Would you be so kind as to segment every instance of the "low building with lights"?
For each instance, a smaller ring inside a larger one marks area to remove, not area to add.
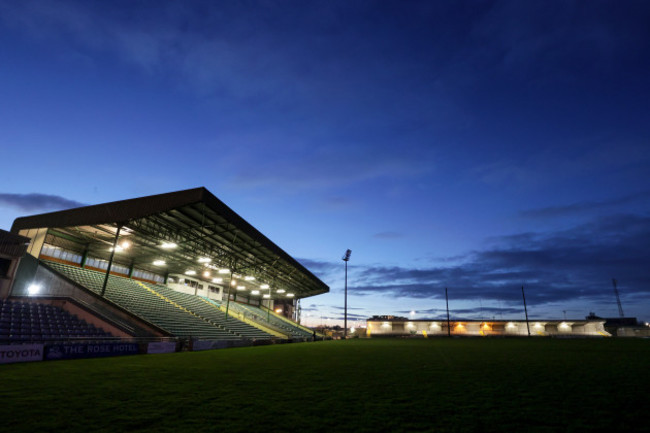
[[[521,336],[586,336],[601,337],[612,336],[604,328],[604,320],[532,320],[528,322],[519,320],[493,320],[489,321],[475,320],[425,320],[408,320],[400,319],[372,320],[367,320],[366,337],[402,337],[406,336],[421,337],[448,336],[469,336],[482,337],[497,336],[501,337],[508,336],[516,337]]]

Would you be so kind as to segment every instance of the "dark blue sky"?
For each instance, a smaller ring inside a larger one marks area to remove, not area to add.
[[[533,317],[584,317],[590,310],[607,317],[617,315],[610,278],[617,277],[626,313],[650,320],[650,180],[650,4],[644,1],[380,2],[166,2],[0,1],[0,145],[3,157],[0,194],[0,226],[8,229],[15,217],[86,203],[91,204],[200,186],[205,186],[293,256],[297,257],[333,288],[331,294],[306,300],[302,306],[313,322],[341,316],[343,251],[351,247],[350,302],[359,316],[417,311],[416,317],[436,316],[444,305],[444,286],[450,287],[450,307],[461,317],[521,317],[519,286],[527,285]]]

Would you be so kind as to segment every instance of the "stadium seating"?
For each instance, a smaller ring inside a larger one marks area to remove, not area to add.
[[[111,337],[111,334],[85,322],[61,308],[51,305],[4,300],[0,300],[0,342],[4,344],[9,343],[42,342],[68,341],[74,339],[100,339]]]
[[[174,291],[164,286],[145,283],[130,279],[111,275],[106,288],[105,297],[116,304],[173,335],[181,337],[192,337],[225,340],[250,339],[270,339],[271,335],[235,319],[229,319],[227,324],[221,312],[204,302],[198,297]],[[105,273],[52,262],[46,262],[47,266],[96,293],[100,293],[105,277]]]
[[[250,339],[267,339],[273,337],[266,332],[237,319],[231,316],[226,318],[225,314],[215,305],[205,301],[202,297],[178,292],[165,286],[160,285],[156,285],[151,287],[159,293],[174,301],[203,318],[217,325]]]
[[[255,306],[247,305],[248,304],[233,303],[239,308],[245,311],[251,316],[257,321],[264,323],[268,323],[274,327],[279,328],[284,332],[294,338],[313,338],[313,332],[309,332],[278,317],[274,314]]]

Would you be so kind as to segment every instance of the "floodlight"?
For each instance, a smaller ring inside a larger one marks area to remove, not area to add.
[[[293,297],[296,295],[293,293],[287,293],[287,295],[285,296],[289,297]]]
[[[251,290],[251,294],[255,295],[259,295],[260,291],[258,290],[253,290],[252,292]]]
[[[344,256],[343,256],[342,260],[347,261],[345,262],[349,261],[351,254],[351,250],[349,249],[347,249]]]
[[[276,314],[277,312],[278,314],[283,312],[284,311],[280,308],[279,308],[275,310]]]
[[[221,278],[213,278],[212,281],[214,283],[222,283],[223,281],[223,279]]]
[[[276,292],[281,294],[286,292],[285,291],[284,289],[283,289],[278,289]]]
[[[237,285],[237,290],[240,291],[246,290],[246,287],[242,285],[238,286]]]
[[[210,277],[210,272],[208,271],[204,271],[203,274],[204,277],[206,278]]]
[[[153,265],[158,266],[163,266],[167,263],[163,260],[154,260],[153,263]]]
[[[210,263],[211,261],[211,259],[207,257],[202,257],[198,259],[198,262],[201,263]]]
[[[253,276],[245,276],[244,279],[246,281],[251,281],[255,280],[255,277]]]
[[[264,289],[269,289],[270,286],[267,284],[263,284],[259,286],[261,287],[259,288]]]
[[[230,270],[226,268],[222,268],[224,269],[219,269],[218,272],[220,274],[226,274],[230,273]]]
[[[37,284],[31,284],[28,288],[28,294],[33,296],[39,293],[41,289],[41,286]]]
[[[120,246],[121,246],[122,249],[126,249],[130,247],[131,245],[132,244],[128,241],[126,240],[122,242]]]
[[[267,299],[271,298],[271,295],[269,294],[265,294],[264,293],[263,298]]]
[[[192,270],[188,270],[184,272],[186,273],[184,274],[189,275],[196,275],[196,271]]]
[[[173,249],[177,247],[178,246],[176,243],[172,242],[163,242],[160,246],[161,248],[166,249]]]

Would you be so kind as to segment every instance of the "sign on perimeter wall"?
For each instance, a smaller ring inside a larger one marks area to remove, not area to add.
[[[43,352],[44,344],[25,344],[23,345],[0,345],[0,364],[4,364],[20,362],[24,362],[43,361]]]
[[[48,346],[45,349],[45,360],[73,359],[84,358],[106,357],[128,355],[134,355],[139,353],[139,348],[138,344],[130,343],[102,343],[98,344],[64,344]]]

